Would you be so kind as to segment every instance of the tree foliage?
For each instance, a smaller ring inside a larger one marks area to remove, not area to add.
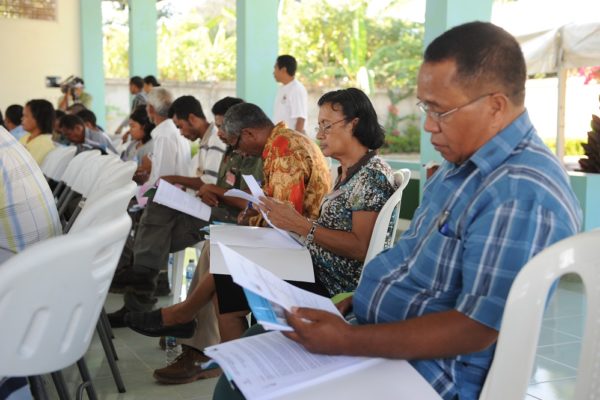
[[[358,86],[368,91],[377,86],[392,90],[412,93],[415,87],[416,74],[421,58],[423,42],[423,25],[383,16],[373,17],[367,16],[368,0],[351,0],[341,3],[327,2],[316,0],[305,0],[300,3],[291,1],[285,2],[283,15],[280,21],[280,52],[296,55],[300,60],[299,71],[306,82],[326,87],[347,86]]]

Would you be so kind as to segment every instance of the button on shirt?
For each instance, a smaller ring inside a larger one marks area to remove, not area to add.
[[[410,227],[402,236],[396,246],[380,254],[366,266],[354,297],[354,310],[360,323],[381,323],[403,320],[435,312],[456,310],[484,325],[499,331],[506,298],[515,276],[528,260],[546,247],[579,231],[581,222],[581,210],[563,168],[537,135],[525,111],[521,116],[484,145],[467,161],[460,165],[445,162],[426,184],[422,203],[415,214]],[[445,399],[469,399],[478,397],[493,357],[495,345],[481,352],[444,359],[410,361],[413,365]]]
[[[173,175],[184,176],[188,176],[189,172],[191,157],[191,153],[189,141],[182,136],[179,130],[171,119],[166,119],[155,127],[151,133],[154,143],[154,147],[153,152],[150,157],[152,164],[151,174],[148,180],[152,185],[162,176]]]

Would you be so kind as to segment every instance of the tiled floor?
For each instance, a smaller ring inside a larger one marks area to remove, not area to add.
[[[99,400],[135,399],[148,400],[170,399],[185,400],[207,400],[212,399],[212,392],[217,379],[200,380],[190,384],[180,385],[162,385],[155,382],[152,376],[153,370],[165,366],[165,352],[158,347],[158,338],[150,338],[139,334],[127,328],[114,329],[115,338],[114,342],[119,359],[117,363],[119,367],[127,392],[119,395],[115,385],[100,342],[96,335],[85,358],[91,375]],[[75,388],[81,382],[77,369],[73,367],[67,370],[65,377],[70,390],[71,398],[74,398]],[[122,295],[109,294],[106,305],[106,311],[111,312],[119,308],[122,304]],[[49,379],[46,386],[52,398],[57,399],[53,384]],[[160,298],[160,303],[169,304],[170,298]]]
[[[565,400],[573,398],[574,386],[582,332],[582,314],[583,306],[582,285],[572,278],[561,282],[550,303],[544,319],[536,360],[536,366],[532,376],[526,400]],[[99,399],[135,399],[152,400],[156,399],[203,400],[211,399],[216,379],[204,380],[189,384],[168,386],[155,383],[152,377],[152,371],[164,365],[165,353],[159,349],[157,339],[145,337],[125,328],[115,330],[115,345],[120,358],[118,363],[127,391],[124,395],[117,392],[99,341],[95,337],[86,358]],[[73,394],[80,378],[74,367],[66,372],[65,377]],[[106,308],[109,312],[121,307],[121,296],[109,294]],[[52,384],[48,382],[47,386],[53,398],[57,398]],[[169,302],[169,298],[161,298],[163,303]]]
[[[567,400],[573,398],[584,322],[583,316],[584,304],[583,286],[577,278],[568,277],[561,281],[545,313],[536,358],[536,365],[529,385],[527,400],[537,399],[544,400]]]

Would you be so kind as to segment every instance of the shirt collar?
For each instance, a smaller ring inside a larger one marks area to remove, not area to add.
[[[469,160],[480,170],[482,174],[486,175],[497,168],[501,164],[511,155],[519,144],[526,138],[532,136],[534,129],[526,110],[521,115],[514,120],[505,128],[498,133],[474,153]]]

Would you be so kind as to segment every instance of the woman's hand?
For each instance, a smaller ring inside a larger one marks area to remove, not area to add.
[[[295,210],[295,209],[291,204],[282,202],[273,198],[265,197],[261,197],[259,201],[263,202],[254,206],[266,214],[271,223],[277,227],[284,230],[294,232],[305,237],[307,235],[311,227],[311,222]]]

